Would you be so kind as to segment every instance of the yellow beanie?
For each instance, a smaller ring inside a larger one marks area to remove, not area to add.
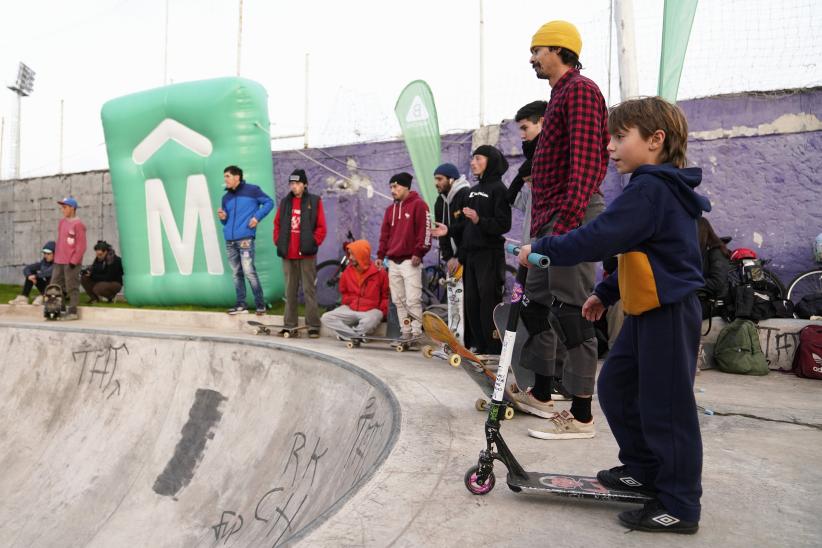
[[[579,32],[573,24],[565,21],[556,20],[547,23],[541,26],[533,36],[531,44],[531,48],[539,46],[554,46],[563,47],[573,52],[579,57],[581,52],[582,42]]]

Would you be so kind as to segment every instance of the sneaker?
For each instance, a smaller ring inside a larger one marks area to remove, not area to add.
[[[257,309],[254,313],[258,316],[262,316],[266,315],[266,309]]]
[[[36,297],[35,298],[32,303],[33,306],[41,306],[43,303],[43,296],[41,295]]]
[[[697,532],[699,527],[698,522],[692,522],[684,521],[670,514],[658,500],[654,499],[645,504],[643,508],[634,510],[621,512],[618,516],[620,522],[625,526],[632,530],[636,530],[648,532],[663,532],[683,534],[693,534]]]
[[[530,389],[526,391],[519,391],[512,394],[513,398],[513,402],[515,409],[543,418],[550,419],[556,415],[553,402],[548,400],[544,402],[534,397]]]
[[[65,321],[72,321],[79,320],[79,317],[77,313],[73,312],[67,312],[69,313],[62,314],[59,318],[60,320]]]
[[[240,307],[236,306],[227,310],[228,315],[247,314],[248,310],[244,307]]]
[[[593,419],[588,423],[583,423],[576,420],[570,412],[563,411],[554,415],[545,429],[529,429],[528,434],[533,437],[541,439],[582,439],[593,438],[596,432]]]
[[[653,486],[645,484],[629,474],[627,466],[622,465],[606,470],[602,470],[598,472],[596,477],[600,484],[608,489],[635,492],[651,496],[655,496],[657,491]]]
[[[308,336],[309,338],[313,338],[315,339],[320,337],[320,329],[316,328],[311,328],[309,329],[308,330]]]
[[[552,384],[551,397],[552,401],[570,401],[573,399],[573,395],[568,392],[565,389],[560,378],[556,378]]]
[[[27,297],[23,295],[18,295],[13,299],[9,301],[8,300],[8,304],[13,305],[27,305],[28,303],[28,297]]]

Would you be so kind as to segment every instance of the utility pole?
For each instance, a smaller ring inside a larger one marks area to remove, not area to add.
[[[483,0],[479,0],[479,85],[479,127],[483,127],[485,118],[485,64],[484,41],[484,19]]]
[[[61,98],[60,103],[59,130],[59,172],[61,175],[64,171],[63,161],[64,155],[64,100]]]
[[[309,72],[309,53],[305,53],[305,87],[304,94],[305,92],[304,101],[304,147],[305,149],[309,148]]]
[[[613,15],[617,33],[620,89],[620,96],[623,101],[629,98],[639,96],[636,55],[633,0],[614,0]]]
[[[237,43],[236,75],[239,77],[241,73],[241,53],[242,43],[243,21],[243,0],[239,0],[239,23]]]
[[[0,117],[0,181],[3,177],[3,170],[2,170],[4,146],[4,131],[5,121],[4,117]]]
[[[15,140],[14,144],[15,150],[13,157],[14,162],[12,171],[14,179],[19,179],[20,175],[21,124],[21,102],[22,97],[31,95],[33,91],[33,85],[35,72],[20,61],[16,83],[7,87],[16,94],[16,115]]]

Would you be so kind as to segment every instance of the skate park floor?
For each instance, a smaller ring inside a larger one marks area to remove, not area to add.
[[[184,321],[148,312],[127,316],[87,314],[78,322],[43,322],[38,312],[0,306],[0,352],[3,358],[0,410],[0,545],[7,546],[570,546],[820,546],[822,525],[819,519],[822,441],[822,383],[774,372],[765,377],[740,377],[709,370],[698,375],[695,390],[700,412],[704,451],[702,528],[694,537],[629,532],[617,522],[616,513],[636,506],[514,493],[504,484],[505,468],[496,463],[497,486],[486,496],[473,496],[463,486],[463,476],[484,446],[483,415],[473,409],[481,390],[464,372],[416,353],[398,353],[379,343],[354,350],[329,337],[313,340],[257,336],[241,322]],[[543,420],[519,414],[502,425],[502,433],[519,461],[527,470],[584,475],[618,464],[616,444],[594,398],[597,437],[589,440],[546,441],[527,437],[527,430]]]

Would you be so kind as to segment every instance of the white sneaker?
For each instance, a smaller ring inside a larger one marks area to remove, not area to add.
[[[31,304],[34,306],[41,306],[43,303],[43,296],[41,295],[36,297],[35,298]]]
[[[589,423],[583,423],[576,420],[570,412],[564,410],[560,413],[557,413],[549,422],[545,424],[545,428],[535,429],[529,429],[528,434],[533,437],[541,439],[584,439],[593,438],[596,432],[593,418]]]
[[[544,402],[536,398],[532,395],[531,390],[523,391],[513,392],[512,397],[515,408],[521,411],[543,418],[550,419],[556,415],[553,402],[551,400]]]
[[[28,299],[26,296],[22,295],[18,295],[13,299],[9,301],[8,300],[8,304],[13,305],[27,305],[28,303]]]

